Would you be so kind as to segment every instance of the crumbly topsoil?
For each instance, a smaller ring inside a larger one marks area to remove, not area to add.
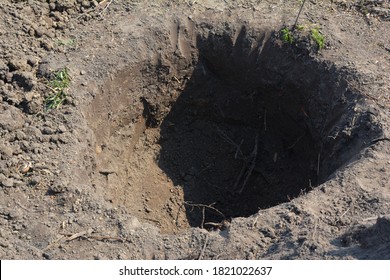
[[[390,163],[389,124],[390,86],[390,6],[388,1],[306,1],[291,43],[284,41],[280,31],[284,28],[292,28],[300,7],[299,1],[115,1],[2,1],[0,9],[0,259],[390,259],[390,212],[389,167]],[[62,104],[56,109],[47,109],[47,99],[54,91],[50,83],[60,69],[67,69],[72,80]],[[311,35],[314,28],[325,37],[325,46],[321,50]]]

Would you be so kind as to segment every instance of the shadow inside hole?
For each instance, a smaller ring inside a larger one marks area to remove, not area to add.
[[[321,76],[328,70],[306,60],[296,60],[266,36],[266,31],[255,43],[244,27],[235,42],[227,34],[214,34],[204,38],[199,36],[197,46],[199,53],[199,60],[190,80],[162,123],[160,139],[161,150],[158,163],[175,184],[183,188],[187,218],[191,226],[206,227],[235,217],[252,215],[260,209],[267,208],[288,201],[322,182],[350,156],[333,155],[331,162],[327,157],[332,153],[338,153],[343,147],[334,148],[339,139],[331,143],[323,136],[332,133],[342,114],[349,112],[348,103],[339,105],[336,96],[346,92],[345,83],[330,80],[325,83]],[[316,97],[317,92],[323,92],[325,87],[328,97]],[[334,120],[331,116],[326,122],[321,118],[332,114],[338,117]],[[362,143],[355,143],[351,140],[350,145],[361,147]],[[331,75],[326,74],[323,79],[328,79]],[[330,99],[337,104],[328,104]],[[307,79],[301,83],[299,79]],[[253,48],[254,42],[258,47]]]

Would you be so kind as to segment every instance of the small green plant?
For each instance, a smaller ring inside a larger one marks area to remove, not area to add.
[[[60,39],[57,41],[57,45],[60,46],[64,46],[71,47],[75,45],[76,44],[76,40],[74,38],[70,38],[68,39]]]
[[[282,41],[287,43],[292,44],[294,41],[293,35],[291,31],[291,30],[286,27],[281,30],[281,35]]]
[[[48,83],[48,87],[51,89],[52,93],[46,98],[45,102],[45,106],[46,110],[55,109],[59,108],[66,98],[67,97],[66,92],[70,84],[70,77],[67,68],[63,68],[55,73],[53,77]]]
[[[311,31],[311,39],[316,43],[319,50],[323,49],[325,46],[325,38],[320,32],[318,28],[312,28]]]

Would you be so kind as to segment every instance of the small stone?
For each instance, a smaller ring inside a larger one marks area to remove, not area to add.
[[[19,73],[15,73],[12,78],[12,81],[15,82],[20,87],[24,88],[24,89],[29,91],[33,89],[32,88],[36,86],[37,83],[36,79],[31,72],[21,72]]]
[[[58,135],[53,135],[51,136],[49,141],[53,143],[57,143],[59,140],[59,139]]]
[[[14,179],[10,178],[7,179],[3,181],[2,180],[2,184],[4,187],[11,188],[14,186]]]
[[[12,158],[13,153],[13,149],[9,146],[2,145],[1,147],[0,145],[0,148],[1,158],[5,160],[10,158],[11,156]]]
[[[45,127],[42,129],[42,133],[48,135],[50,135],[55,133],[55,130],[49,127]]]
[[[17,224],[13,226],[13,229],[18,232],[20,232],[23,228],[24,227],[20,224]]]
[[[43,103],[41,99],[34,99],[27,103],[27,112],[30,114],[35,114],[39,112],[42,108],[43,107]]]
[[[30,187],[31,186],[35,186],[37,185],[41,182],[41,178],[37,176],[35,176],[31,178],[29,182]]]
[[[9,69],[7,65],[4,61],[0,61],[0,72],[3,72],[4,73],[9,71]]]
[[[34,31],[35,31],[35,36],[39,38],[43,36],[44,35],[44,31],[41,27],[37,27]]]
[[[64,30],[66,26],[66,24],[65,23],[61,21],[62,22],[57,22],[55,29],[56,28],[57,29]]]
[[[26,130],[27,135],[31,137],[36,138],[40,137],[42,135],[41,132],[38,128],[30,126]]]
[[[100,145],[96,145],[95,150],[96,154],[101,154],[102,152],[102,147]]]
[[[20,111],[20,110],[14,107],[9,107],[4,111],[0,113],[0,127],[1,127],[6,130],[10,131],[14,131],[23,127],[25,123],[23,114]]]
[[[49,5],[50,10],[53,11],[57,8],[56,7],[55,3],[51,2]]]
[[[14,180],[14,187],[20,187],[25,184],[23,181],[19,180]],[[13,175],[16,176],[20,176],[18,175]]]
[[[48,51],[51,51],[52,50],[54,46],[52,42],[47,40],[43,40],[42,42],[41,40],[41,47]]]
[[[86,73],[86,71],[82,70],[80,71],[80,75],[85,75]]]
[[[58,130],[60,133],[64,133],[68,131],[67,130],[65,126],[66,125],[60,124],[58,128]]]
[[[5,78],[5,82],[8,83],[12,83],[13,77],[13,73],[8,72],[7,74],[6,72]]]
[[[83,1],[82,2],[82,6],[85,8],[89,8],[91,5],[90,1],[85,0]]]
[[[50,187],[50,191],[53,193],[63,193],[67,191],[68,190],[67,186],[64,182],[60,182],[56,184],[54,184]]]
[[[34,67],[38,65],[38,58],[31,56],[27,58],[27,63],[32,67]]]
[[[15,59],[11,61],[10,61],[8,65],[10,71],[22,70],[20,71],[26,70],[27,66],[27,60],[23,59]]]
[[[137,218],[135,217],[131,217],[127,222],[128,229],[135,229],[140,227],[141,225],[141,224]]]
[[[25,133],[24,132],[19,130],[19,131],[16,132],[16,139],[20,141],[24,140],[26,137]]]
[[[46,259],[49,259],[50,261],[51,257],[48,253],[43,253],[42,256],[43,257]]]
[[[58,137],[58,141],[63,144],[65,144],[69,143],[69,139],[70,140],[68,135],[67,134],[63,134],[63,135]]]

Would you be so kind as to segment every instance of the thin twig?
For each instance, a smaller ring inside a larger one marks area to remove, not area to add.
[[[254,148],[251,155],[252,159],[251,165],[247,173],[246,177],[240,190],[239,189],[239,194],[241,194],[247,183],[251,175],[256,164],[257,155],[258,151],[258,133],[256,133],[255,142]]]
[[[111,4],[113,1],[114,0],[110,0],[104,8],[99,14],[101,16],[107,9]]]
[[[219,133],[221,137],[229,143],[236,147],[236,150],[234,158],[237,159],[239,154],[244,161],[243,166],[233,186],[233,190],[235,191],[243,175],[246,174],[246,175],[240,190],[239,189],[238,193],[241,194],[247,183],[255,167],[256,163],[258,148],[258,132],[256,132],[254,148],[251,154],[247,157],[245,157],[241,149],[241,146],[244,141],[245,140],[241,140],[240,144],[238,145],[230,138],[218,127],[216,127],[216,128]],[[248,163],[250,159],[252,160],[249,168],[247,172],[245,173]],[[266,127],[266,122],[265,125]]]
[[[303,9],[304,5],[306,1],[307,0],[303,0],[303,1],[298,14],[296,18],[295,22],[292,28],[292,31],[294,31],[298,22],[298,20]]]
[[[184,204],[188,206],[194,207],[198,207],[200,208],[202,207],[210,209],[216,212],[220,215],[225,219],[226,219],[226,216],[220,211],[211,205],[214,205],[215,203],[210,204],[210,205],[200,204],[196,204],[189,202],[185,201]]]
[[[321,154],[319,151],[318,155],[317,164],[317,176],[319,176],[320,170],[320,158]]]
[[[339,222],[343,217],[344,216],[351,210],[351,207],[349,207],[338,219]]]
[[[66,238],[66,241],[71,241],[77,238],[82,236],[91,234],[94,231],[91,229],[89,229],[84,231],[71,235],[70,237]]]
[[[198,260],[201,260],[204,254],[205,250],[207,246],[208,241],[208,237],[209,237],[207,233],[206,236],[204,244],[200,254],[198,258]]]
[[[305,133],[304,133],[296,139],[293,144],[286,148],[288,149],[292,149],[305,135]]]
[[[203,207],[202,210],[202,217],[201,228],[203,229],[204,228],[205,216],[205,207]]]
[[[234,158],[237,159],[239,151],[240,152],[241,152],[242,155],[241,148],[242,143],[243,145],[244,140],[243,138],[237,148]]]
[[[379,219],[383,217],[382,215],[378,215],[378,216],[371,217],[363,219],[362,221],[368,221],[375,220]]]
[[[176,222],[175,220],[176,227],[177,227],[181,226],[179,224],[179,218],[180,212],[182,208],[182,207],[186,204],[182,203],[179,208],[176,216]]]
[[[220,227],[224,224],[222,223],[208,222],[206,223],[205,224],[205,225],[209,225],[215,227]]]
[[[104,0],[102,1],[95,7],[93,7],[85,11],[75,18],[77,19],[81,18],[81,17],[91,13],[99,10],[102,9],[103,5],[105,5],[106,4],[108,0]]]
[[[64,242],[68,242],[85,235],[89,235],[94,232],[93,231],[92,229],[87,229],[89,230],[82,231],[78,233],[72,234],[61,234],[63,235],[51,243],[45,248],[43,249],[44,251],[49,249],[59,244]]]
[[[97,240],[111,240],[124,241],[124,239],[118,237],[106,236],[90,236],[89,238]]]
[[[30,211],[34,212],[36,211],[29,209],[28,208],[24,206],[20,203],[16,201],[15,200],[15,204],[22,208],[23,209],[28,212],[32,212]]]
[[[64,239],[67,237],[64,236],[62,236],[60,237],[51,243],[42,250],[45,251],[50,249],[58,244]]]
[[[372,140],[371,143],[372,144],[374,144],[381,141],[390,141],[390,138],[384,137],[380,138],[377,138]]]
[[[258,225],[257,224],[257,223],[259,216],[258,214],[252,224],[252,228],[253,228]]]
[[[240,146],[242,145],[243,141],[243,139],[240,144],[241,145],[238,145],[230,138],[218,127],[216,126],[217,131],[218,131],[220,136],[226,141],[235,147],[236,147],[236,151],[235,158],[237,158],[236,154],[237,156],[239,153],[241,157],[244,158],[244,156],[241,150]]]

